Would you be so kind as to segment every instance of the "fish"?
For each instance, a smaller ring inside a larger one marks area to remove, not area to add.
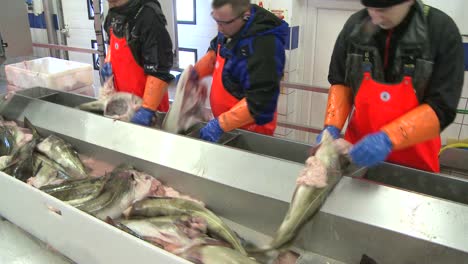
[[[13,151],[16,141],[13,136],[10,130],[7,126],[0,125],[0,156],[9,156]]]
[[[138,216],[151,217],[169,215],[179,215],[184,214],[203,218],[207,223],[207,227],[210,233],[215,235],[221,238],[225,241],[229,243],[232,247],[243,255],[247,255],[247,254],[238,237],[221,219],[208,209],[195,202],[180,198],[157,198],[151,197],[137,202],[130,208],[129,217]]]
[[[334,140],[327,130],[325,131],[320,144],[316,149],[315,154],[307,159],[305,168],[301,172],[297,180],[297,184],[288,210],[285,217],[268,246],[261,248],[247,248],[248,253],[256,253],[265,252],[273,250],[283,250],[291,245],[293,241],[304,224],[318,211],[332,189],[339,181],[343,174],[343,170],[350,164],[350,160],[345,154],[347,148],[342,148],[344,139]],[[351,146],[351,144],[345,142],[345,145]]]
[[[57,185],[46,185],[39,188],[41,190],[56,198],[61,200],[68,204],[73,206],[77,205],[82,204],[95,198],[99,196],[99,195],[103,189],[108,177],[104,176],[103,177],[93,178],[89,178],[77,180],[69,180]]]
[[[114,218],[118,217],[136,201],[143,199],[151,194],[162,184],[151,176],[147,174],[134,170],[133,167],[126,165],[120,165],[110,174],[110,178],[106,183],[100,195],[94,199],[82,204],[75,206],[78,208],[91,214],[100,219],[104,220],[108,217]]]
[[[191,127],[196,124],[209,119],[209,117],[205,109],[205,105],[208,95],[208,88],[203,82],[193,80],[190,76],[193,70],[193,66],[189,65],[183,72],[180,77],[176,88],[175,99],[163,121],[162,128],[165,131],[173,133],[180,133],[186,131]]]
[[[59,137],[53,134],[51,134],[36,146],[37,151],[45,155],[46,157],[59,164],[67,174],[76,179],[80,179],[88,177],[87,171],[78,156],[78,154],[71,145]]]
[[[79,105],[78,108],[81,110],[99,113],[107,117],[118,120],[129,122],[132,118],[137,110],[141,107],[142,103],[142,99],[138,96],[130,93],[122,92],[116,92],[106,98],[100,99],[99,100]]]
[[[27,183],[39,189],[41,186],[53,184],[59,184],[66,180],[71,179],[71,176],[68,175],[61,166],[43,155],[35,153],[33,154],[34,164],[34,171],[33,176],[27,180]]]
[[[37,144],[41,137],[35,128],[28,119],[24,116],[24,122],[25,126],[31,129],[33,135],[31,141],[22,146],[13,154],[9,164],[5,166],[3,171],[8,174],[24,182],[28,179],[34,175],[34,161],[33,156],[34,150]]]
[[[194,263],[213,264],[217,264],[221,263],[226,264],[260,264],[254,259],[249,257],[241,254],[237,251],[227,247],[214,245],[203,245],[194,247],[189,250],[180,256]]]

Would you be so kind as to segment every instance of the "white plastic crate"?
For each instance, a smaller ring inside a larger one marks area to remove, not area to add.
[[[87,86],[91,86],[93,83],[93,69],[91,65],[83,63],[48,57],[25,61],[18,63],[6,65],[5,68],[6,77],[9,83],[22,89],[34,87],[38,86],[58,90],[68,91]]]

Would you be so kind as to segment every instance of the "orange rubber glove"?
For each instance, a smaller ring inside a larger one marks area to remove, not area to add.
[[[214,50],[210,50],[195,64],[194,69],[197,74],[199,79],[203,79],[202,78],[212,74],[213,73],[216,61],[216,54]]]
[[[255,122],[254,118],[251,115],[249,111],[246,98],[244,98],[241,100],[228,111],[222,114],[218,118],[220,127],[222,128],[224,132],[228,132],[234,129],[239,128],[245,125]]]
[[[436,113],[428,104],[422,104],[414,109],[386,125],[380,129],[387,134],[392,142],[393,150],[400,150],[439,136],[440,132],[440,123]]]
[[[159,105],[167,90],[167,88],[169,84],[156,77],[150,75],[148,76],[147,76],[144,94],[143,97],[143,102],[142,107],[155,111]]]
[[[337,128],[341,131],[351,111],[352,105],[352,92],[351,88],[344,85],[332,85],[329,90],[329,94],[328,98],[326,114],[325,119],[324,126],[333,126]]]

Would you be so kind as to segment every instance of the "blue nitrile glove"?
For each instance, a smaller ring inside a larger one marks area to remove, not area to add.
[[[328,131],[334,139],[336,139],[340,138],[340,131],[337,127],[333,126],[326,126],[322,131],[317,137],[316,140],[316,144],[319,144],[321,142],[324,131]]]
[[[207,141],[213,142],[217,142],[220,138],[224,132],[222,128],[220,127],[219,122],[217,118],[210,120],[200,131],[200,138]]]
[[[148,126],[150,125],[155,114],[155,111],[142,107],[140,107],[135,114],[131,120],[132,123]]]
[[[105,81],[111,77],[113,73],[112,68],[112,66],[110,62],[106,62],[100,69],[100,74],[102,79]]]
[[[373,166],[385,160],[388,156],[392,150],[392,144],[387,134],[383,132],[378,132],[366,136],[354,145],[349,152],[352,162],[359,166],[367,166],[365,167]]]

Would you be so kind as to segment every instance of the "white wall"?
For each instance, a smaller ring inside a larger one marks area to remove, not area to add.
[[[217,27],[210,14],[211,12],[211,0],[196,0],[196,25],[184,24],[178,24],[179,47],[197,49],[198,59],[200,59],[206,52],[209,46],[211,40],[216,36],[217,32]]]

